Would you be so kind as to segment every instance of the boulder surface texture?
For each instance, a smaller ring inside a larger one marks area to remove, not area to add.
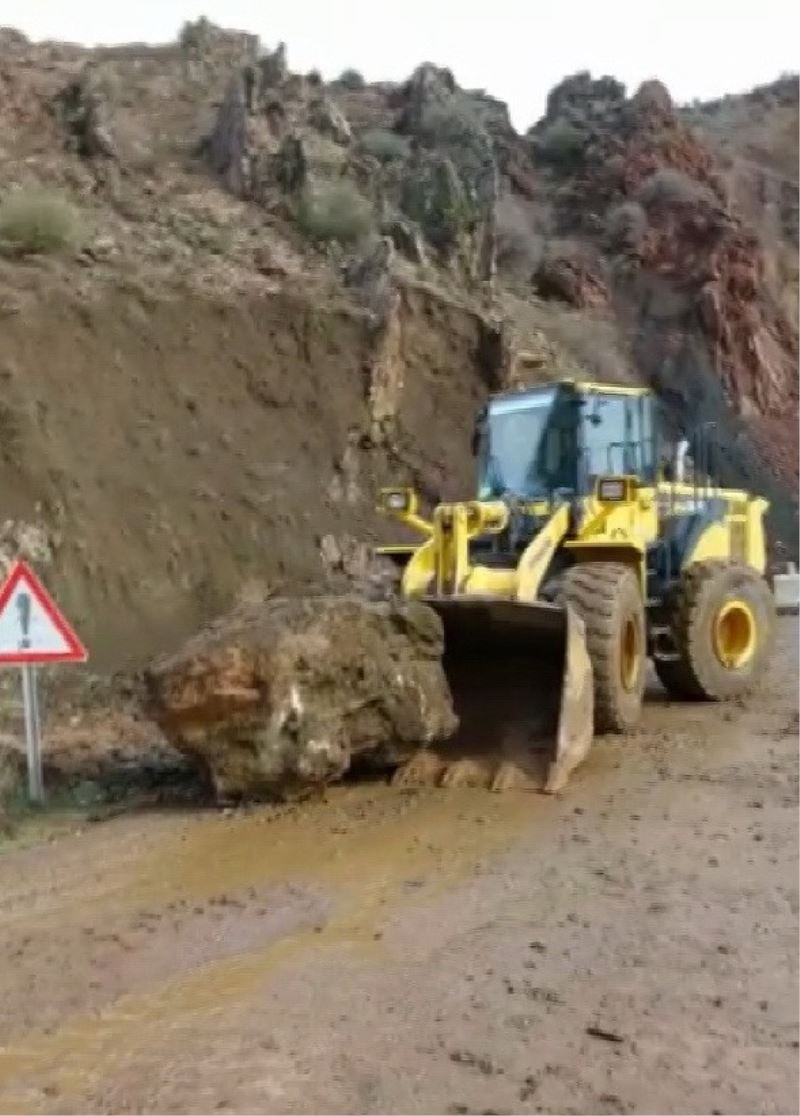
[[[223,799],[276,798],[322,785],[341,777],[354,762],[375,766],[398,764],[421,745],[446,739],[458,725],[441,662],[443,635],[439,618],[422,603],[393,601],[369,602],[351,597],[280,598],[238,609],[194,636],[177,654],[154,663],[147,675],[151,714],[177,749],[204,765],[217,796]]]

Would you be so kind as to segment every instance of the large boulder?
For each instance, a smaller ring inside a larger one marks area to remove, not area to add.
[[[205,767],[220,799],[275,798],[325,784],[342,776],[354,761],[375,766],[398,764],[424,743],[432,743],[452,735],[457,724],[441,662],[443,639],[439,618],[422,603],[393,601],[370,602],[347,596],[272,600],[238,610],[199,633],[179,653],[154,664],[147,674],[151,713],[173,745]]]

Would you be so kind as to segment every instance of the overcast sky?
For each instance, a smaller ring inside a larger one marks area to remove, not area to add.
[[[485,0],[334,0],[137,0],[121,5],[103,0],[0,0],[0,23],[16,27],[35,39],[63,39],[91,44],[136,41],[161,42],[173,39],[183,22],[203,14],[221,25],[256,32],[268,47],[285,40],[292,69],[303,71],[318,67],[327,79],[352,65],[370,80],[402,80],[422,59],[449,66],[462,86],[484,88],[509,103],[516,126],[524,129],[542,113],[547,91],[565,75],[583,69],[614,75],[631,87],[654,75],[665,81],[676,100],[705,99],[746,89],[798,68],[800,5],[792,0]]]

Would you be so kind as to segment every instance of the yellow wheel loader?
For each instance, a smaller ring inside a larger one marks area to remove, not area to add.
[[[766,559],[763,519],[769,502],[744,491],[718,488],[703,471],[704,441],[698,439],[691,471],[685,440],[665,460],[653,394],[646,389],[570,381],[492,397],[476,425],[473,448],[478,460],[478,499],[438,505],[428,519],[421,514],[413,489],[382,489],[379,510],[423,537],[421,541],[377,548],[402,566],[402,595],[427,602],[442,617],[445,635],[444,663],[461,726],[455,737],[438,750],[423,749],[396,776],[402,783],[483,784],[498,789],[519,784],[557,792],[589,749],[594,733],[633,733],[640,719],[648,657],[669,694],[682,699],[721,700],[743,694],[757,682],[769,658],[774,628],[774,603],[764,575]]]

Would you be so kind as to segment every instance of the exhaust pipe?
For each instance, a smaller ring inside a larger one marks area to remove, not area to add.
[[[690,444],[688,439],[684,438],[677,443],[674,462],[674,477],[676,483],[684,483],[686,479],[686,463]]]

